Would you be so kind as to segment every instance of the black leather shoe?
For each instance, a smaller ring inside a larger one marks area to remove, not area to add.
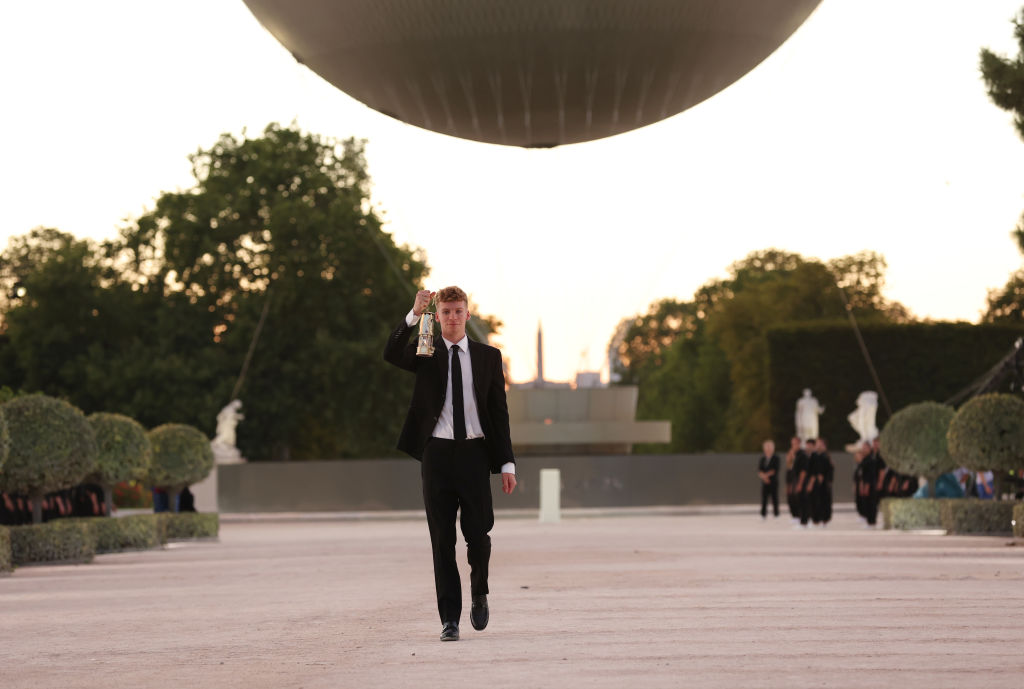
[[[458,624],[455,622],[444,622],[443,629],[439,639],[442,641],[455,641],[459,640],[459,635]]]
[[[489,620],[489,610],[486,595],[477,595],[472,597],[472,605],[470,617],[472,625],[476,630],[482,630],[486,628]]]

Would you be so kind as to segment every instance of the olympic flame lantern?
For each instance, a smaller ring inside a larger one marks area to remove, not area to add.
[[[432,357],[434,353],[434,341],[433,326],[436,315],[435,312],[430,312],[424,311],[421,315],[419,323],[419,331],[416,355],[423,357]]]

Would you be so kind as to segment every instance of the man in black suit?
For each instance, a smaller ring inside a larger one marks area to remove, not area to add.
[[[511,494],[516,484],[501,354],[496,348],[468,339],[465,326],[470,317],[467,294],[458,287],[447,287],[437,293],[437,315],[442,335],[434,337],[434,352],[431,357],[417,356],[416,345],[409,337],[435,293],[423,289],[417,293],[412,309],[389,337],[383,354],[386,361],[415,374],[415,385],[409,410],[398,443],[398,448],[420,461],[424,501],[433,552],[434,575],[439,614],[443,625],[441,641],[458,641],[462,601],[461,583],[455,556],[455,519],[461,508],[460,524],[471,569],[471,623],[480,631],[488,625],[488,567],[491,550],[489,533],[494,521],[489,475],[501,473],[503,493]]]

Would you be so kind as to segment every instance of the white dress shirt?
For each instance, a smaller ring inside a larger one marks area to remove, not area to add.
[[[460,365],[462,373],[462,381],[466,435],[467,439],[483,438],[484,434],[481,426],[473,384],[472,366],[469,351],[469,338],[465,334],[459,342],[451,342],[442,337],[447,348],[448,364],[448,372],[444,404],[438,421],[432,433],[433,437],[448,439],[454,439],[452,379],[451,372],[452,368],[451,364],[454,353],[453,346],[459,346]],[[515,474],[515,463],[507,462],[501,468],[501,473]],[[406,318],[406,322],[411,328],[416,322],[418,318],[411,309]]]

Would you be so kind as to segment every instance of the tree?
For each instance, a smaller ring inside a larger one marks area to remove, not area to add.
[[[99,318],[101,304],[98,298],[101,270],[95,245],[54,229],[38,228],[25,235],[10,238],[7,250],[0,254],[0,304],[9,347],[14,353],[14,366],[4,368],[2,383],[59,396],[68,387],[79,387],[81,381],[69,380],[85,369],[79,365],[71,365],[83,355],[87,343],[103,341],[104,325]],[[46,319],[35,318],[42,307],[46,312]]]
[[[7,421],[11,447],[8,460],[0,476],[0,491],[25,494],[33,500],[33,523],[42,522],[41,498],[47,493],[72,487],[94,471],[97,451],[95,434],[81,411],[64,401],[37,394],[16,397],[3,405],[3,412]]]
[[[980,70],[990,98],[997,106],[1014,114],[1014,124],[1019,134],[1024,138],[1024,9],[1019,15],[1011,20],[1014,28],[1013,32],[1018,44],[1020,51],[1016,57],[1010,58],[1001,56],[984,47],[980,52]]]
[[[861,320],[905,320],[910,318],[903,307],[882,298],[886,263],[881,255],[870,251],[838,258],[825,263],[778,249],[756,251],[730,266],[728,278],[712,280],[697,290],[691,303],[665,299],[652,305],[648,314],[637,316],[618,349],[625,368],[622,381],[641,385],[638,418],[668,418],[673,424],[673,439],[669,451],[738,450],[758,445],[771,434],[767,377],[767,332],[771,327],[796,322],[845,318],[844,302],[839,292],[841,286],[854,313]]]
[[[638,381],[644,369],[655,370],[664,365],[664,355],[669,346],[680,336],[691,337],[696,334],[700,319],[695,303],[678,302],[673,299],[664,299],[651,304],[648,313],[636,316],[626,328],[624,334],[619,340],[619,360],[623,368],[618,371],[624,383]]]
[[[112,496],[113,486],[119,482],[131,480],[144,480],[147,476],[152,457],[152,448],[145,430],[139,423],[124,415],[102,412],[98,412],[87,417],[96,435],[98,452],[96,459],[96,470],[92,478],[103,487],[108,515],[112,514],[113,503]]]
[[[210,366],[220,377],[206,381],[211,394],[204,429],[227,401],[262,317],[265,322],[240,394],[247,415],[238,432],[239,447],[249,459],[310,459],[390,454],[404,403],[402,379],[380,363],[380,350],[395,321],[395,309],[404,305],[427,271],[418,251],[395,245],[372,208],[363,142],[352,139],[339,142],[270,124],[259,139],[241,139],[225,134],[212,147],[191,156],[197,186],[184,192],[163,194],[153,211],[125,230],[113,251],[126,274],[144,290],[175,301],[182,312],[193,319],[191,331],[206,339],[185,350],[217,349],[224,366]]]
[[[992,470],[996,473],[1024,469],[1024,400],[1015,395],[1000,393],[989,393],[972,398],[961,406],[950,423],[947,435],[950,453],[957,465],[976,471]]]
[[[167,491],[171,511],[176,511],[177,495],[187,486],[202,480],[210,473],[214,465],[214,455],[208,438],[198,429],[182,424],[164,424],[148,432],[148,439],[152,448],[152,458],[148,473],[148,483],[153,487]]]
[[[1019,323],[1024,322],[1024,268],[1012,274],[1005,286],[1000,289],[989,290],[987,297],[987,307],[982,320],[986,322],[1001,323]]]
[[[881,449],[889,466],[899,472],[916,476],[924,476],[928,479],[929,493],[933,498],[937,477],[953,470],[959,466],[950,455],[947,438],[947,433],[954,414],[953,408],[936,402],[928,401],[909,405],[893,414],[882,430],[880,436]]]
[[[88,412],[115,410],[154,425],[169,419],[203,419],[207,407],[217,408],[208,382],[227,367],[219,350],[207,346],[209,314],[180,296],[149,293],[123,279],[101,247],[55,230],[38,229],[12,239],[2,257],[8,270],[9,297],[3,314],[7,344],[0,349],[0,359],[7,363],[0,372],[0,382],[66,399]]]
[[[222,136],[214,145],[191,156],[195,186],[160,196],[152,210],[122,229],[118,239],[99,245],[54,230],[40,229],[12,239],[0,259],[0,384],[66,398],[88,412],[122,413],[149,428],[168,422],[189,424],[212,435],[217,412],[236,395],[245,403],[246,420],[238,430],[238,446],[249,460],[390,456],[406,402],[406,378],[380,363],[381,346],[428,270],[420,251],[395,244],[373,209],[363,141],[329,139],[272,124],[258,138]],[[480,316],[472,321],[485,330],[499,326],[495,318]]]
[[[983,47],[980,52],[980,71],[989,96],[994,104],[1014,114],[1014,124],[1019,135],[1024,139],[1024,9],[1012,21],[1019,51],[1015,57],[1003,57]],[[990,322],[1021,322],[1024,318],[1024,269],[1014,273],[1003,288],[989,291],[987,308],[983,320]],[[1012,234],[1020,250],[1024,253],[1024,218],[1015,227]]]

